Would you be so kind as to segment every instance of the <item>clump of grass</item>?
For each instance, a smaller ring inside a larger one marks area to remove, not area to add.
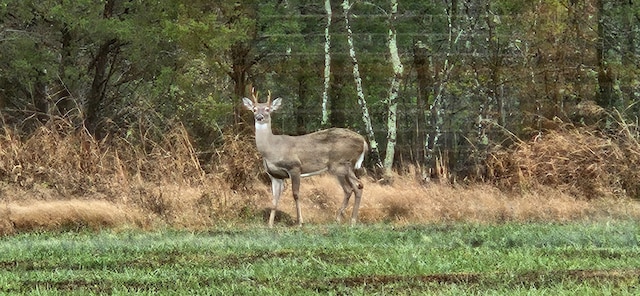
[[[557,188],[564,192],[580,198],[621,197],[640,197],[640,174],[637,169],[640,164],[640,129],[634,124],[626,122],[621,114],[607,115],[614,128],[603,129],[601,120],[589,126],[575,126],[571,124],[565,124],[555,129],[541,132],[529,141],[519,141],[511,149],[499,149],[493,153],[487,163],[490,179],[501,188],[524,190],[534,189],[541,185]]]
[[[174,182],[189,183],[201,181],[204,173],[187,133],[182,125],[178,125],[167,131],[159,143],[140,134],[139,144],[134,144],[125,137],[108,137],[98,142],[86,129],[74,127],[67,121],[61,119],[50,121],[36,129],[35,133],[25,136],[5,126],[4,134],[0,135],[0,177],[6,181],[27,188],[40,184],[45,184],[56,189],[62,195],[76,194],[80,195],[97,191],[106,192],[113,196],[120,194],[130,186],[143,182]]]
[[[188,132],[182,124],[176,124],[164,132],[162,138],[156,140],[147,138],[142,135],[137,137],[143,141],[137,145],[130,143],[124,138],[115,138],[115,147],[129,146],[126,150],[130,155],[120,157],[125,157],[127,162],[131,162],[128,171],[132,171],[144,181],[172,183],[197,184],[201,183],[205,174],[200,162],[196,149],[194,148]]]
[[[62,190],[73,190],[84,191],[96,181],[95,176],[104,174],[105,167],[100,164],[103,159],[98,147],[98,143],[84,130],[75,130],[64,121],[53,121],[45,125],[41,126],[31,135],[24,137],[14,130],[4,127],[3,133],[0,137],[0,175],[6,180],[24,187],[30,187],[37,183],[54,183]]]
[[[228,133],[223,136],[223,145],[216,151],[217,161],[217,173],[221,175],[224,182],[229,185],[230,189],[236,191],[250,191],[254,185],[255,181],[260,179],[262,171],[262,164],[260,155],[255,147],[255,143],[252,137],[237,135],[232,133]]]
[[[521,142],[511,152],[500,152],[495,154],[490,166],[498,184],[505,187],[517,187],[528,188],[539,184],[557,187],[576,196],[595,197],[610,196],[623,193],[624,189],[621,171],[627,166],[625,152],[617,143],[592,131],[584,129],[570,129],[568,130],[550,131],[529,142]]]
[[[42,201],[25,204],[8,204],[1,210],[0,223],[0,234],[4,235],[16,233],[33,231],[78,230],[87,229],[98,230],[104,228],[117,228],[131,225],[145,229],[150,226],[150,220],[138,209],[114,204],[106,201],[88,200],[66,200],[64,201]]]

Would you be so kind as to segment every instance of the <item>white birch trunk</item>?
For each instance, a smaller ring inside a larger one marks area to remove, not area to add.
[[[331,72],[330,61],[331,63],[330,48],[331,45],[330,40],[330,34],[329,30],[332,22],[332,11],[331,4],[330,0],[325,0],[325,8],[327,15],[327,21],[325,29],[325,42],[324,49],[325,57],[324,80],[324,88],[322,96],[322,119],[321,124],[324,126],[328,125],[329,116],[328,105],[328,93],[330,85],[330,76]]]
[[[403,70],[403,65],[400,59],[397,44],[397,36],[395,26],[395,20],[398,9],[398,4],[397,0],[391,0],[390,26],[388,40],[388,45],[394,74],[392,78],[388,96],[387,139],[386,153],[384,163],[385,175],[389,176],[391,175],[394,158],[397,135],[397,100],[400,82],[402,78]]]
[[[463,32],[462,28],[458,28],[457,36],[454,37],[453,18],[450,12],[446,11],[448,22],[448,48],[440,75],[441,78],[438,82],[438,86],[435,91],[433,103],[430,106],[430,111],[432,130],[427,137],[425,144],[425,159],[426,165],[430,167],[431,172],[424,175],[423,177],[427,182],[433,176],[442,177],[438,169],[438,164],[439,142],[442,135],[444,122],[444,107],[447,106],[444,95],[449,78],[455,65],[450,61],[451,53],[455,44],[457,44]]]
[[[356,55],[353,39],[353,33],[350,26],[349,17],[349,11],[351,6],[348,0],[343,0],[342,7],[344,12],[345,24],[347,32],[347,38],[349,49],[349,54],[352,60],[353,66],[353,73],[356,86],[358,101],[363,113],[363,120],[369,141],[369,144],[373,160],[378,168],[384,167],[380,158],[379,146],[375,138],[375,134],[373,128],[366,101],[362,84],[362,81],[359,70],[359,64]]]

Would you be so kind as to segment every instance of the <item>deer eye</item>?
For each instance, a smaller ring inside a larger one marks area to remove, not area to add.
[[[268,108],[267,106],[265,109],[265,112],[269,112],[270,110],[269,106]]]
[[[257,108],[255,107],[253,107],[253,112],[257,112]]]

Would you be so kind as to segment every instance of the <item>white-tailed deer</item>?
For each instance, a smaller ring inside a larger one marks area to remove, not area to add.
[[[272,103],[270,92],[266,103],[259,103],[257,93],[252,89],[252,99],[243,98],[244,106],[254,113],[256,134],[255,136],[257,149],[262,155],[265,168],[271,180],[273,200],[273,205],[269,219],[269,227],[273,227],[274,220],[280,196],[283,190],[284,179],[290,178],[297,212],[297,223],[302,226],[303,220],[299,200],[300,178],[327,172],[335,176],[338,180],[344,192],[344,200],[336,219],[340,222],[348,205],[351,195],[355,193],[355,198],[351,221],[352,226],[357,222],[358,211],[362,195],[363,186],[356,176],[353,170],[361,167],[365,154],[368,150],[367,142],[362,136],[350,130],[339,128],[332,128],[300,136],[274,135],[271,128],[271,113],[277,110],[281,106],[282,98],[276,98]]]

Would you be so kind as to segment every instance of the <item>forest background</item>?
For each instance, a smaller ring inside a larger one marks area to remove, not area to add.
[[[0,141],[0,175],[6,217],[13,217],[6,229],[19,229],[18,213],[34,200],[82,199],[134,206],[175,225],[207,224],[226,215],[220,208],[235,209],[230,215],[256,215],[258,199],[268,201],[265,180],[251,139],[253,123],[250,112],[241,109],[240,99],[256,87],[264,101],[267,91],[284,99],[284,106],[273,118],[276,133],[301,134],[327,127],[347,127],[366,135],[372,149],[367,159],[370,181],[382,191],[400,175],[410,175],[413,186],[429,184],[480,184],[524,193],[541,184],[578,199],[601,197],[638,197],[640,184],[635,168],[640,162],[638,124],[640,3],[619,0],[449,1],[376,0],[372,1],[184,1],[92,0],[64,1],[1,0],[0,5],[0,113],[4,132]],[[384,217],[401,217],[413,207],[387,203]],[[188,214],[177,214],[182,203],[206,218],[204,223],[186,222]],[[313,189],[321,209],[328,193]],[[74,213],[78,204],[55,204]],[[47,224],[30,219],[24,228]],[[185,198],[185,188],[191,188],[193,197]],[[97,223],[111,223],[101,215]]]

